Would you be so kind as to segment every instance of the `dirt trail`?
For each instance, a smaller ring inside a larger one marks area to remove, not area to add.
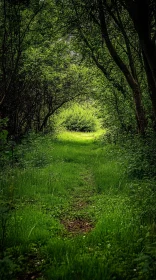
[[[83,185],[79,188],[74,190],[72,194],[71,202],[71,206],[69,212],[65,215],[66,217],[62,219],[61,218],[61,222],[64,226],[68,233],[75,235],[90,232],[94,227],[93,221],[85,216],[84,215],[84,211],[91,202],[90,199],[91,197],[94,193],[94,182],[93,177],[91,171],[87,169],[82,173],[80,175],[83,182]],[[87,209],[86,212],[87,214]],[[74,212],[74,217],[73,215]]]

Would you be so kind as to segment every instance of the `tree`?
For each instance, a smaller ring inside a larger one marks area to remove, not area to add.
[[[138,35],[140,44],[142,49],[145,68],[146,73],[150,92],[150,95],[153,107],[153,111],[155,116],[155,123],[156,121],[156,2],[153,0],[147,0],[143,1],[139,0],[132,1],[128,0],[126,0],[121,2],[124,8],[125,7],[128,12],[130,17],[133,22],[135,29]]]
[[[53,2],[49,1],[41,4],[37,1],[19,1],[11,2],[4,0],[0,18],[3,28],[3,32],[0,40],[2,47],[1,59],[2,63],[1,68],[1,109],[1,119],[8,117],[8,124],[7,128],[9,135],[18,138],[32,129],[36,131],[42,131],[46,127],[49,117],[53,114],[65,103],[73,99],[79,95],[85,94],[91,91],[91,81],[92,77],[89,78],[87,68],[80,64],[80,59],[70,49],[70,44],[60,31],[56,21],[57,17],[57,10]],[[51,19],[51,13],[53,13],[53,17]]]
[[[26,90],[25,78],[22,74],[21,70],[23,66],[23,53],[26,47],[25,42],[27,34],[29,30],[30,26],[33,21],[35,17],[42,9],[42,5],[39,4],[38,1],[34,1],[34,6],[31,6],[29,10],[27,8],[28,1],[11,1],[3,0],[0,4],[1,8],[0,15],[0,22],[2,30],[0,38],[1,49],[0,58],[1,63],[0,72],[0,101],[1,119],[8,117],[8,127],[7,127],[9,134],[19,134],[18,125],[19,121],[18,117],[21,104],[22,104],[23,94]]]
[[[140,49],[140,43],[133,23],[125,6],[122,2],[127,2],[125,1],[108,1],[100,0],[88,2],[89,1],[81,1],[74,0],[70,1],[63,1],[63,5],[71,11],[68,14],[68,19],[66,23],[75,36],[74,30],[78,30],[80,40],[84,42],[87,46],[88,50],[97,66],[101,69],[106,77],[108,77],[107,71],[107,67],[105,67],[105,57],[100,54],[106,52],[106,47],[115,63],[123,74],[128,84],[132,91],[135,107],[138,129],[141,134],[144,134],[147,124],[142,97],[142,90],[143,92],[141,77],[140,73],[142,65],[142,49]],[[122,87],[120,83],[120,88]],[[143,71],[145,71],[144,67]]]

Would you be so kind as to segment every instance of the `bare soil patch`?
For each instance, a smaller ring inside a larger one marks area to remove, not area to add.
[[[65,227],[67,231],[73,234],[86,233],[90,232],[93,228],[94,227],[92,222],[87,220],[83,218],[77,218],[72,220],[70,219],[66,219],[61,221],[61,222]]]
[[[78,199],[74,202],[73,207],[73,208],[78,210],[81,209],[82,209],[88,206],[89,203],[87,203],[89,202],[81,199]]]

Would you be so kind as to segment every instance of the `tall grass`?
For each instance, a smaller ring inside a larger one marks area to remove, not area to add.
[[[33,139],[29,145],[25,144],[18,147],[13,168],[1,175],[0,196],[1,200],[0,213],[1,257],[0,261],[1,279],[27,279],[33,277],[37,279],[58,279],[73,280],[120,279],[147,280],[156,279],[155,261],[156,235],[154,219],[154,204],[155,194],[151,182],[129,181],[126,177],[120,148],[114,145],[103,146],[95,139],[102,133],[79,133],[65,132],[54,138],[49,135]],[[87,230],[89,224],[91,230]]]

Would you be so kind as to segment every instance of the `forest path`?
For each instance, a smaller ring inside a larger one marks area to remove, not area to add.
[[[19,272],[16,279],[21,280],[25,279],[64,280],[77,280],[126,279],[125,274],[130,273],[134,267],[130,265],[133,257],[131,253],[136,245],[134,239],[139,240],[140,230],[137,223],[134,227],[136,211],[134,212],[128,195],[123,189],[126,184],[124,176],[124,171],[119,161],[119,151],[117,146],[108,145],[104,147],[96,138],[100,134],[63,132],[54,138],[49,135],[32,140],[32,145],[23,152],[21,167],[15,167],[10,177],[3,182],[5,189],[5,182],[9,187],[8,192],[10,196],[14,196],[14,210],[8,224],[5,244],[9,244],[9,254],[13,256],[13,260],[18,268]]]
[[[62,143],[66,143],[66,151],[68,156],[65,158],[65,162],[76,164],[75,178],[77,183],[75,187],[73,186],[69,191],[70,197],[70,201],[69,206],[61,216],[61,222],[69,234],[75,235],[89,232],[93,227],[93,223],[91,217],[87,217],[87,209],[90,204],[91,206],[91,199],[95,192],[95,185],[91,167],[93,161],[93,157],[95,153],[95,143],[94,145],[95,133],[71,133],[69,132],[58,136],[58,140],[62,142]]]
[[[66,157],[64,158],[64,162],[69,164],[72,163],[73,167],[76,163],[75,179],[77,184],[68,189],[70,196],[70,201],[68,209],[65,209],[65,212],[62,212],[61,218],[61,222],[69,234],[77,234],[86,233],[90,231],[94,228],[96,219],[93,213],[96,208],[96,201],[100,199],[103,190],[108,191],[107,188],[114,187],[120,184],[120,176],[119,170],[111,155],[106,153],[101,145],[95,140],[102,134],[101,130],[99,134],[93,133],[89,133],[67,132],[63,134],[58,135],[58,142],[62,143],[66,149]],[[113,172],[112,168],[114,168],[115,176],[113,176]],[[70,172],[70,164],[69,166],[69,174]]]

